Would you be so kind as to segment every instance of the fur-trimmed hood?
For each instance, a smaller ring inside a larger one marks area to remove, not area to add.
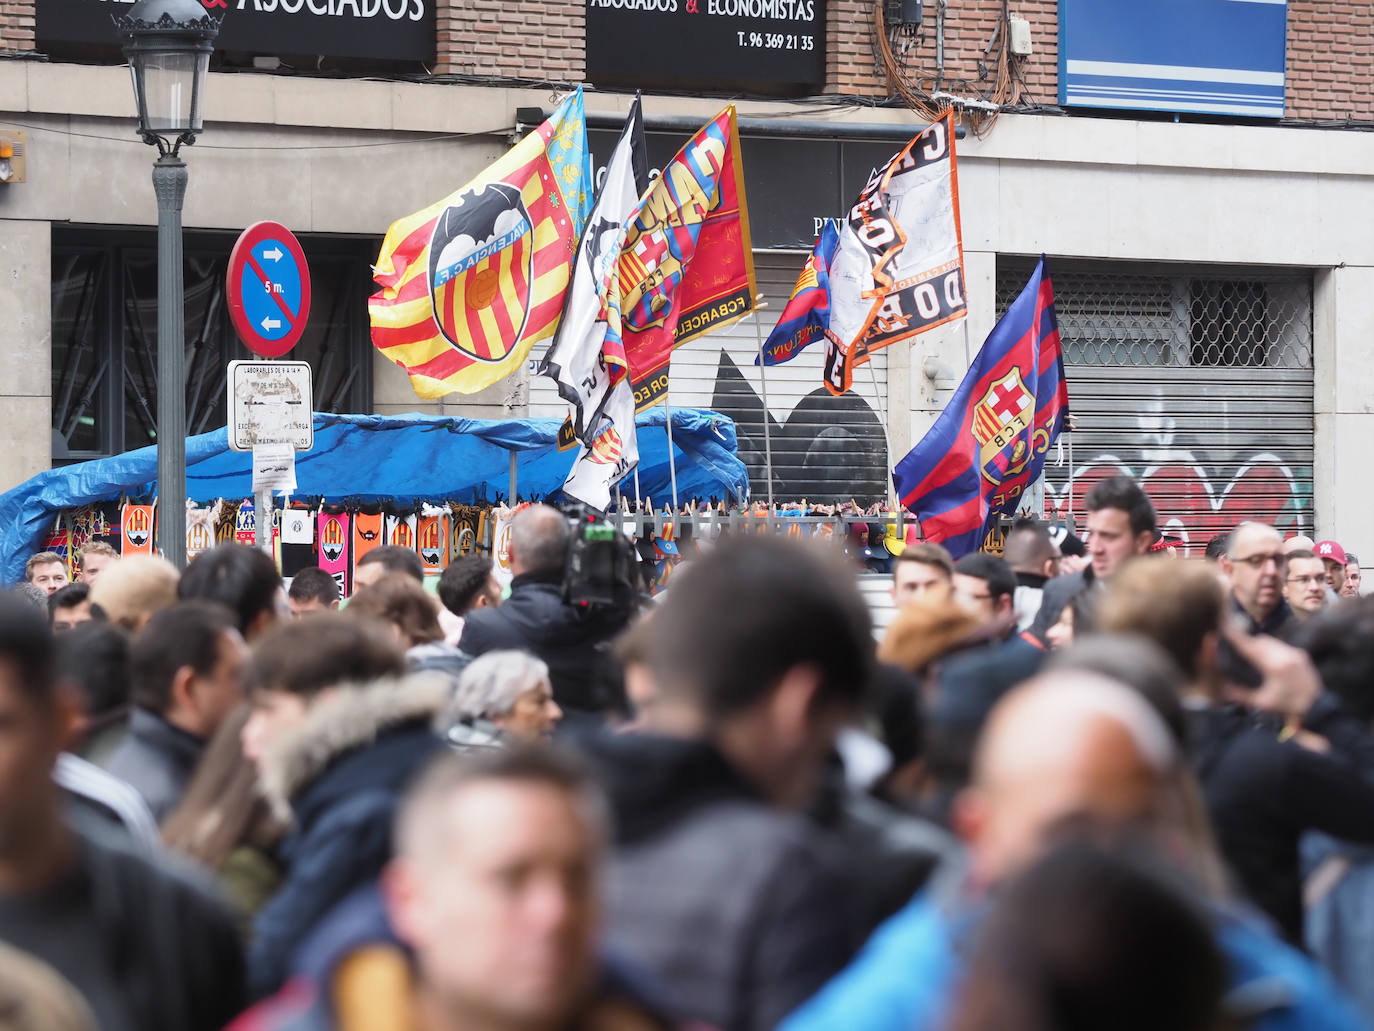
[[[396,678],[389,678],[362,685],[345,685],[310,709],[304,722],[268,747],[264,760],[263,791],[273,806],[283,812],[290,812],[290,801],[343,755],[376,742],[383,732],[409,724],[431,727],[450,695],[450,679],[440,674],[425,673]]]

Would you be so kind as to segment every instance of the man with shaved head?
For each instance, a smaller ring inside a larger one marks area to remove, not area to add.
[[[824,1031],[851,1027],[874,1031],[934,1031],[947,1027],[970,944],[991,891],[1026,868],[1069,829],[1084,828],[1160,847],[1160,855],[1175,854],[1188,835],[1172,802],[1183,760],[1161,715],[1138,693],[1115,681],[1087,672],[1063,671],[1043,675],[1007,695],[990,716],[977,751],[972,785],[955,800],[954,823],[968,850],[966,868],[939,871],[930,887],[877,930],[854,962],[780,1026],[780,1031]],[[1364,1026],[1359,1016],[1306,959],[1252,924],[1214,915],[1218,943],[1230,960],[1231,992],[1258,1004],[1238,1014],[1248,1027],[1276,1031],[1318,1026],[1352,1031]]]
[[[509,598],[503,605],[475,610],[467,616],[458,648],[472,658],[495,650],[517,650],[531,653],[548,664],[555,701],[566,714],[562,725],[570,729],[600,721],[600,716],[615,705],[616,699],[601,696],[597,671],[606,660],[610,642],[627,624],[630,613],[604,608],[584,609],[564,603],[562,586],[571,533],[568,519],[556,509],[546,505],[530,505],[512,519],[509,549],[512,578]]]
[[[1232,608],[1242,617],[1250,634],[1286,635],[1296,622],[1296,617],[1284,597],[1287,558],[1281,535],[1270,525],[1248,521],[1239,525],[1230,535],[1226,552],[1220,560],[1221,568],[1232,584]]]

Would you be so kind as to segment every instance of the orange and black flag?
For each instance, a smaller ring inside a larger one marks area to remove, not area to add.
[[[426,398],[479,391],[522,367],[533,343],[551,337],[558,326],[578,244],[590,206],[592,176],[581,88],[544,122],[495,163],[454,194],[390,226],[373,273],[382,290],[368,300],[374,345],[408,372],[417,395]]]

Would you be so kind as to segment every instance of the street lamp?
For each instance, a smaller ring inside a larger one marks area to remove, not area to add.
[[[181,212],[188,179],[186,164],[178,157],[181,144],[192,145],[203,124],[203,95],[209,59],[221,23],[194,0],[138,0],[127,14],[113,19],[124,40],[124,53],[129,62],[138,114],[138,131],[144,142],[159,149],[152,176],[158,207],[158,386],[157,423],[159,520],[162,552],[178,568],[185,567],[185,516],[185,366]]]

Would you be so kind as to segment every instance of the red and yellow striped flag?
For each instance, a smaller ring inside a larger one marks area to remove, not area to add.
[[[553,335],[560,319],[577,245],[590,207],[591,168],[581,88],[551,116],[494,164],[449,197],[390,226],[373,273],[382,290],[368,299],[373,342],[380,351],[407,371],[418,396],[431,399],[455,392],[475,393],[517,370],[525,361],[532,344]]]

